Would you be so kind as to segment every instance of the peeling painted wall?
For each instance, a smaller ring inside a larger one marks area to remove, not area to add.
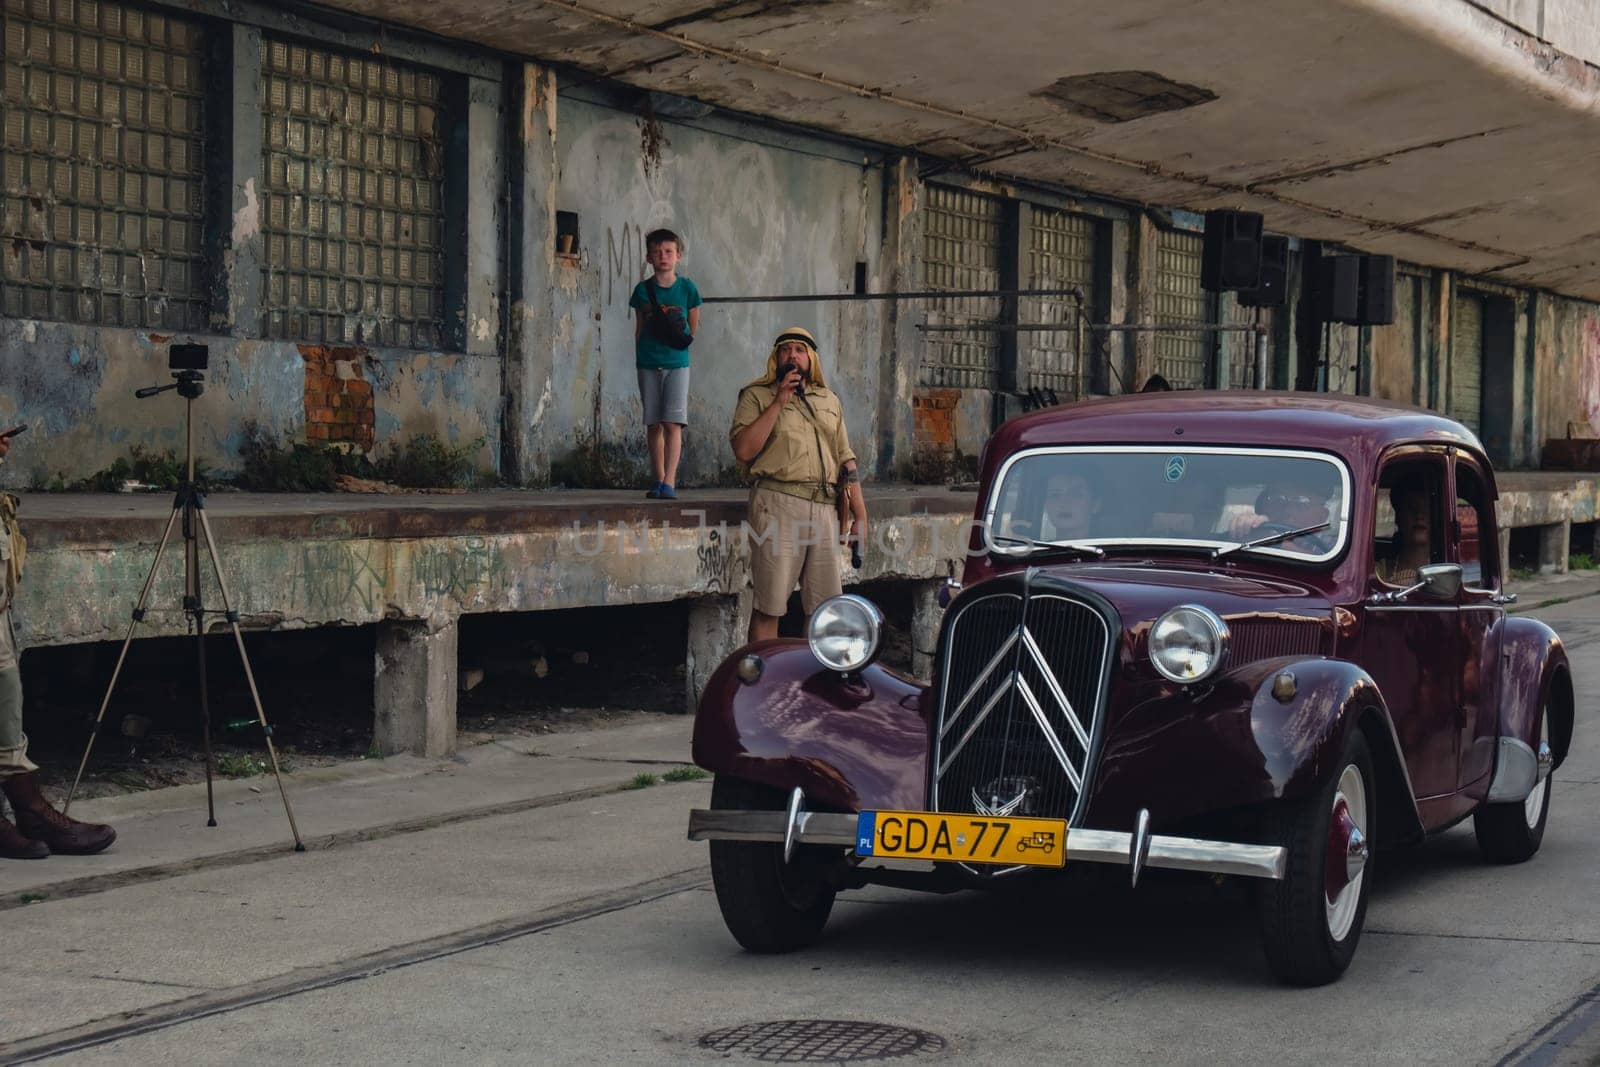
[[[1568,436],[1569,424],[1574,437],[1600,437],[1600,306],[1543,296],[1535,302],[1532,329],[1535,349],[1536,401],[1535,435],[1540,445],[1547,439]]]
[[[168,383],[167,336],[146,331],[0,318],[0,423],[28,423],[30,432],[17,440],[0,474],[0,485],[13,488],[47,483],[58,475],[70,482],[104,469],[135,445],[154,451],[172,449],[181,456],[184,446],[184,403],[172,392],[140,401],[132,395],[137,388]],[[377,449],[381,452],[419,433],[433,433],[459,446],[483,438],[482,465],[498,466],[501,374],[499,358],[363,348],[363,376],[372,383]],[[236,470],[247,424],[254,423],[276,437],[305,440],[307,362],[296,343],[199,336],[211,346],[205,393],[194,404],[196,458],[213,471]]]
[[[634,365],[634,323],[627,302],[633,286],[648,273],[642,235],[662,225],[681,233],[687,247],[679,273],[693,279],[703,296],[851,292],[857,259],[868,262],[869,287],[877,288],[881,239],[882,172],[860,156],[853,162],[836,146],[798,141],[778,145],[744,138],[726,124],[703,127],[663,121],[659,163],[648,164],[641,145],[642,119],[627,111],[564,95],[558,103],[558,210],[578,213],[580,248],[575,260],[557,256],[552,276],[554,350],[549,435],[553,455],[581,440],[621,446],[643,463],[644,433]],[[761,373],[771,339],[787,325],[801,324],[817,334],[829,384],[842,394],[852,443],[868,470],[875,461],[875,432],[883,308],[844,303],[707,305],[693,346],[689,419],[680,478],[687,482],[710,480],[734,462],[725,437],[739,386]]]

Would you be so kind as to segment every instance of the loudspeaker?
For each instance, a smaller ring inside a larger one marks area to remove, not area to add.
[[[1352,323],[1357,322],[1360,269],[1360,257],[1352,255],[1334,255],[1320,259],[1317,308],[1319,317],[1325,321]]]
[[[1260,283],[1262,252],[1263,216],[1257,213],[1228,210],[1214,210],[1206,212],[1201,277],[1201,288],[1210,291],[1256,289]]]
[[[1360,258],[1356,323],[1364,325],[1385,325],[1394,322],[1395,260],[1393,256],[1381,255],[1365,255]]]
[[[1240,290],[1237,295],[1238,305],[1245,307],[1274,307],[1285,305],[1289,263],[1289,239],[1282,236],[1270,235],[1263,238],[1259,286],[1255,288]]]

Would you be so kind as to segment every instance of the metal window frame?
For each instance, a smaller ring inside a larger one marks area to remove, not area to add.
[[[182,332],[202,330],[208,322],[206,161],[210,145],[210,26],[190,13],[121,0],[101,0],[94,4],[51,5],[47,16],[21,4],[0,10],[0,30],[4,34],[5,132],[0,158],[4,189],[0,218],[8,240],[0,273],[0,308],[6,316]]]
[[[260,337],[275,340],[432,350],[445,349],[451,292],[446,270],[451,247],[463,238],[448,236],[447,179],[448,142],[465,92],[450,73],[277,34],[261,35],[262,287],[258,317]],[[431,115],[433,138],[424,132]]]

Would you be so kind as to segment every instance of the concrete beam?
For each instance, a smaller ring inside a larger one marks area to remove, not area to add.
[[[454,617],[441,622],[390,620],[378,624],[374,702],[375,708],[373,748],[383,756],[407,753],[425,756],[445,756],[455,751],[457,735],[458,624]]]

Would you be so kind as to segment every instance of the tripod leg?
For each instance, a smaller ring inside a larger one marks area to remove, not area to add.
[[[295,843],[295,851],[305,851],[283,781],[271,730],[265,714],[238,622],[238,616],[232,609],[209,521],[203,509],[197,511],[207,548],[213,567],[223,608],[234,635],[247,681],[264,738],[274,776]]]
[[[157,548],[153,562],[133,611],[130,624],[78,770],[62,808],[62,815],[66,814],[74,797],[117,683],[137,625],[142,620],[147,602],[165,549],[169,541],[181,509],[175,504]]]
[[[205,632],[202,615],[197,609],[196,616],[198,678],[200,693],[199,702],[202,716],[204,753],[208,810],[208,827],[215,827],[217,823],[215,818],[213,788],[213,757],[210,727],[211,717],[209,707],[205,643]]]

